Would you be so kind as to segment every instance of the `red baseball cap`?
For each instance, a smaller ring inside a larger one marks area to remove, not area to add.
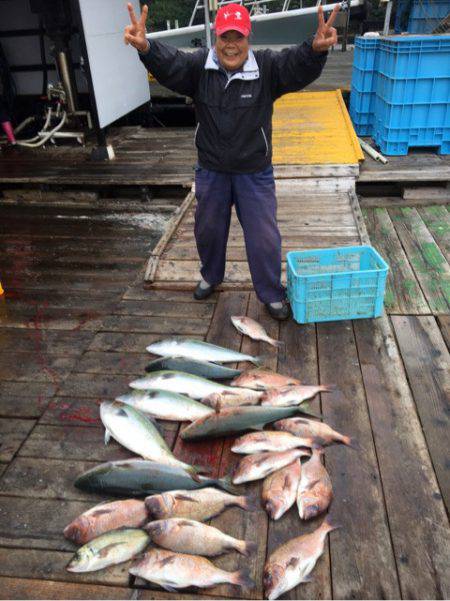
[[[214,27],[217,36],[219,36],[228,31],[233,30],[237,31],[246,37],[250,35],[252,27],[249,12],[245,6],[233,3],[220,7],[217,13]]]

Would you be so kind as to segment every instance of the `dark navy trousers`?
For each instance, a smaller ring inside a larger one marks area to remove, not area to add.
[[[276,219],[277,206],[273,168],[270,167],[261,172],[249,174],[234,174],[211,171],[198,167],[195,173],[197,206],[195,218],[195,234],[198,252],[202,266],[201,275],[206,282],[215,286],[222,282],[225,274],[226,252],[230,225],[232,206],[235,206],[237,215],[244,232],[246,251],[254,288],[259,300],[265,304],[283,300],[286,296],[285,290],[281,283],[281,238]]]

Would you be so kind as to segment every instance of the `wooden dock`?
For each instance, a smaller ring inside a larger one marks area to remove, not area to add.
[[[302,524],[294,508],[278,522],[271,522],[262,508],[250,513],[231,508],[211,522],[229,534],[257,542],[257,553],[248,559],[232,553],[213,561],[227,570],[248,567],[258,586],[251,592],[225,586],[173,594],[128,579],[127,564],[81,576],[64,570],[75,549],[61,534],[70,520],[104,498],[76,490],[73,479],[97,463],[129,457],[129,453],[114,443],[105,448],[98,412],[99,404],[126,391],[129,381],[142,373],[150,357],[144,348],[154,340],[171,335],[194,337],[253,354],[266,354],[266,366],[310,383],[336,383],[337,390],[314,401],[314,409],[322,413],[327,423],[358,440],[358,451],[337,446],[326,450],[326,462],[334,487],[333,513],[343,528],[333,533],[311,581],[286,594],[285,599],[447,599],[450,595],[449,565],[450,561],[449,394],[450,390],[449,231],[450,217],[447,206],[365,208],[362,214],[347,175],[332,195],[325,171],[315,192],[306,178],[293,190],[292,175],[278,179],[280,220],[286,249],[338,244],[364,243],[369,237],[391,265],[386,303],[387,315],[380,319],[301,326],[292,321],[280,324],[270,319],[248,285],[242,243],[233,224],[230,251],[230,285],[203,303],[192,301],[196,264],[191,231],[193,200],[188,191],[164,198],[165,206],[179,207],[172,217],[171,233],[159,247],[145,216],[158,196],[139,210],[115,211],[60,202],[53,208],[27,202],[0,203],[0,279],[7,293],[0,301],[0,599],[175,599],[262,598],[262,569],[266,555],[283,542],[315,528],[319,522]],[[120,137],[128,152],[119,158],[116,175],[111,176],[113,165],[100,165],[95,176],[67,163],[46,165],[52,183],[77,180],[119,181],[119,176],[140,185],[183,183],[188,174],[187,142],[172,153],[170,143],[175,131],[150,140],[139,130],[129,138]],[[187,444],[181,440],[179,423],[164,423],[164,436],[179,458],[212,468],[214,475],[227,474],[236,462],[229,439]],[[278,356],[274,348],[242,337],[231,324],[230,315],[246,314],[263,323],[270,335],[286,342],[286,356]],[[184,280],[167,280],[169,262],[192,264]],[[149,254],[156,258],[153,289],[144,289],[142,282]],[[245,485],[241,489],[259,499],[260,483]],[[152,148],[160,148],[161,177],[157,173]],[[12,185],[3,162],[0,171],[3,188]],[[37,184],[43,176],[32,166],[29,181]],[[26,167],[19,162],[8,174],[11,178]]]

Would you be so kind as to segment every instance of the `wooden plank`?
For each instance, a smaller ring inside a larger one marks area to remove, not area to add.
[[[400,593],[397,578],[395,561],[391,543],[377,461],[356,347],[351,322],[338,322],[318,324],[318,348],[321,383],[336,383],[337,390],[322,396],[322,407],[325,421],[358,441],[358,452],[342,446],[329,447],[326,453],[326,465],[333,483],[334,495],[332,510],[334,518],[342,525],[342,529],[331,535],[330,540],[333,598],[399,598]],[[370,528],[367,528],[367,519],[370,514]],[[359,541],[356,547],[353,541]]]
[[[162,335],[152,334],[147,335],[145,334],[123,333],[109,332],[100,332],[96,334],[88,348],[89,351],[102,351],[107,352],[111,351],[129,353],[137,353],[142,354],[150,344],[162,338]]]
[[[33,401],[36,399],[43,401],[49,398],[55,394],[57,387],[54,383],[28,382],[18,382],[0,381],[0,400],[6,398],[14,396],[27,397]]]
[[[365,196],[361,194],[359,197],[360,199],[360,204],[362,208],[383,208],[406,207],[426,207],[432,205],[447,205],[449,201],[442,200],[440,201],[436,199],[430,200],[427,198],[408,200],[404,199],[399,196]]]
[[[21,457],[17,457],[12,462],[2,477],[0,495],[5,496],[13,496],[36,499],[56,498],[57,499],[79,501],[92,501],[93,505],[105,499],[100,495],[81,491],[75,488],[73,483],[77,476],[94,467],[99,462],[85,461],[62,460]]]
[[[3,325],[13,328],[17,328],[41,330],[56,330],[97,331],[101,326],[103,320],[104,314],[94,313],[90,313],[83,311],[69,311],[64,308],[45,309],[8,307],[6,316],[3,321]]]
[[[433,236],[441,251],[448,263],[450,260],[450,217],[445,207],[433,206],[419,209],[419,213],[427,227]]]
[[[74,574],[66,571],[66,567],[74,553],[48,550],[0,548],[0,576],[15,577],[19,574],[25,579],[56,580],[79,583],[102,584],[110,586],[121,586],[126,587],[128,583],[128,569],[131,562],[128,562],[96,572],[90,572],[82,574]]]
[[[316,339],[316,330],[314,325],[298,325],[292,320],[281,324],[280,331],[280,339],[286,343],[286,353],[278,359],[278,372],[287,375],[298,378],[302,381],[309,384],[317,383],[319,379]],[[291,539],[311,531],[319,526],[323,518],[319,518],[310,522],[301,521],[298,512],[297,505],[296,504],[278,521],[269,520],[267,557],[277,548]],[[332,599],[330,571],[330,561],[328,545],[326,545],[324,555],[319,561],[313,572],[313,578],[311,582],[302,584],[286,593],[285,597],[289,599]],[[317,413],[321,413],[320,400],[318,396],[311,404],[311,409]]]
[[[127,391],[130,380],[129,376],[97,374],[84,374],[72,373],[64,382],[58,390],[58,396],[80,397],[98,399],[113,399]]]
[[[116,587],[105,585],[91,585],[78,582],[70,583],[26,578],[0,577],[0,599],[32,599],[52,600],[71,599],[75,600],[128,599],[134,599],[136,591],[123,587]]]
[[[14,353],[24,352],[49,355],[54,355],[60,358],[65,357],[75,357],[81,354],[88,345],[94,336],[92,332],[74,331],[51,331],[21,330],[6,328],[1,327],[0,330],[0,351],[5,352],[15,351]]]
[[[136,353],[112,352],[86,352],[77,364],[76,370],[80,373],[112,374],[136,376],[143,374],[146,366],[148,365],[151,359],[149,353]]]
[[[445,340],[447,347],[450,351],[450,316],[448,315],[441,315],[437,317],[437,318],[443,339]]]
[[[68,501],[57,499],[36,499],[31,502],[29,498],[10,497],[6,496],[1,498],[0,527],[0,547],[12,547],[28,549],[33,548],[74,552],[76,548],[74,544],[66,540],[63,535],[63,529],[78,516],[92,507],[93,502]]]
[[[448,520],[437,483],[414,402],[411,395],[400,354],[387,318],[376,320],[359,320],[354,322],[357,345],[385,497],[390,530],[400,582],[402,599],[445,599],[449,597],[450,587],[448,567],[449,563],[449,533]]]
[[[435,320],[433,317],[393,316],[392,321],[402,356],[409,382],[417,408],[443,498],[449,512],[450,510],[450,469],[448,457],[448,436],[450,424],[449,414],[450,372],[450,356]]]
[[[60,357],[53,355],[49,355],[42,353],[37,354],[32,352],[18,352],[11,356],[10,352],[0,352],[0,380],[10,381],[35,382],[51,382],[61,381],[72,369],[77,359],[76,357]]]
[[[407,156],[395,157],[389,157],[389,163],[384,165],[375,161],[365,161],[361,164],[358,182],[380,182],[385,181],[408,182],[417,182],[422,181],[426,182],[437,181],[447,182],[450,178],[450,165],[447,159],[436,154],[426,153],[412,154]]]
[[[0,418],[38,418],[43,414],[51,400],[51,397],[39,396],[30,397],[26,396],[0,395]]]
[[[372,244],[386,260],[390,268],[386,287],[385,302],[386,311],[390,313],[413,314],[423,314],[431,312],[429,308],[399,240],[386,209],[366,209],[364,215]]]
[[[160,317],[176,317],[202,319],[211,319],[214,309],[215,303],[178,302],[154,301],[149,299],[144,301],[137,301],[127,300],[120,303],[111,313],[117,315],[141,316]]]
[[[301,182],[301,178],[337,177],[357,177],[359,173],[359,165],[355,164],[341,165],[343,164],[333,164],[313,165],[303,164],[301,165],[274,165],[274,171],[275,179],[286,179],[299,178]]]
[[[105,318],[101,330],[103,331],[145,333],[166,334],[192,334],[201,335],[206,334],[208,327],[208,323],[203,319],[188,318],[178,319],[174,317],[154,317],[150,318],[143,316],[110,316]]]
[[[157,302],[164,302],[168,304],[173,303],[180,303],[184,302],[191,303],[193,298],[192,293],[186,292],[178,292],[162,290],[156,291],[150,291],[144,288],[142,284],[129,287],[123,296],[123,300],[134,300],[139,301],[141,300]],[[213,295],[203,301],[195,301],[199,304],[205,304],[216,303],[218,297],[218,293],[213,293]]]
[[[9,463],[13,458],[24,442],[36,422],[32,420],[28,420],[9,418],[0,418],[0,438],[1,442],[0,447],[0,462]]]
[[[404,186],[402,195],[405,200],[412,200],[426,198],[430,204],[435,200],[443,200],[450,204],[450,190],[448,185],[439,187],[425,186]]]
[[[233,571],[243,568],[249,569],[250,573],[256,584],[256,588],[246,594],[251,598],[262,598],[263,594],[262,586],[263,570],[266,554],[268,519],[266,512],[260,506],[255,512],[244,512],[237,508],[233,508],[212,520],[210,524],[238,539],[254,542],[257,546],[255,553],[247,559],[235,553],[218,558],[217,565],[223,569]],[[257,320],[266,330],[270,337],[279,338],[279,323],[270,317],[264,307],[257,299],[255,293],[251,293],[247,313],[249,317]],[[245,336],[238,336],[241,340],[241,352],[255,356],[265,355],[265,366],[272,369],[276,369],[277,361],[277,350],[266,343],[256,342]],[[232,471],[242,457],[231,452],[231,448],[236,437],[225,438],[220,462],[219,475],[224,476]],[[261,493],[261,481],[242,485],[242,494],[251,495],[258,507]],[[222,323],[223,331],[234,329],[227,316]],[[213,589],[216,595],[220,597],[229,587],[220,586]],[[244,369],[248,368],[248,364],[239,364],[240,368]],[[242,593],[235,589],[235,595],[239,597]]]
[[[450,306],[450,267],[417,211],[405,208],[406,209],[393,209],[389,211],[395,228],[426,298],[431,310],[435,313],[448,313]]]

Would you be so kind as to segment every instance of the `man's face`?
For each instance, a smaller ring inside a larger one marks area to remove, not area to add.
[[[219,61],[223,68],[229,71],[239,70],[248,58],[249,48],[249,39],[236,30],[230,30],[217,37],[216,44],[216,50]]]

